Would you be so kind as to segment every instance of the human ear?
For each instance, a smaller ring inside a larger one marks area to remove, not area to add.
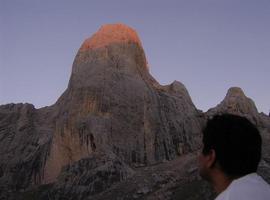
[[[206,155],[207,159],[206,164],[208,168],[210,168],[214,167],[216,159],[216,154],[214,149],[211,149],[207,155],[207,157]]]

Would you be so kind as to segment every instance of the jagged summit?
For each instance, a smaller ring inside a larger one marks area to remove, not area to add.
[[[231,87],[227,92],[226,97],[231,97],[235,96],[236,98],[236,96],[241,97],[239,96],[244,97],[245,97],[245,95],[243,91],[240,87]]]
[[[211,115],[223,113],[228,113],[235,114],[247,117],[249,119],[256,124],[258,123],[258,111],[255,104],[253,100],[246,96],[242,89],[239,87],[231,87],[227,92],[226,96],[220,104],[219,104],[214,108],[211,109],[206,113],[211,116]]]
[[[237,112],[249,113],[250,111],[255,112],[257,113],[257,109],[255,104],[253,101],[253,100],[246,96],[242,89],[239,87],[231,87],[227,92],[226,96],[222,102],[221,101],[221,105],[222,103],[230,110]]]
[[[91,37],[85,40],[80,49],[80,51],[83,51],[91,49],[100,48],[108,45],[114,43],[137,43],[141,47],[141,43],[139,38],[135,30],[126,25],[119,23],[116,24],[108,24],[101,26],[101,28]]]
[[[173,81],[170,85],[170,89],[175,92],[179,92],[178,93],[184,96],[189,96],[189,94],[184,84],[180,82],[175,80],[176,81]]]
[[[184,84],[176,80],[174,80],[171,84],[162,86],[157,86],[160,87],[164,89],[165,89],[165,91],[169,92],[169,93],[179,97],[183,99],[185,99],[186,103],[191,105],[194,106],[194,105],[191,98],[189,93]]]

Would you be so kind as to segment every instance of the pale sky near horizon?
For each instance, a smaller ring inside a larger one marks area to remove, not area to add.
[[[34,104],[36,108],[52,105],[57,100],[67,87],[73,61],[78,50],[83,41],[97,31],[101,25],[111,23],[123,23],[130,26],[136,30],[142,42],[150,68],[150,72],[157,81],[162,85],[171,83],[175,80],[182,82],[188,90],[193,101],[197,108],[205,111],[221,102],[229,88],[233,86],[241,87],[247,96],[253,99],[259,111],[269,114],[270,106],[270,0],[135,0],[106,0],[45,0],[0,0],[0,104],[26,102]]]

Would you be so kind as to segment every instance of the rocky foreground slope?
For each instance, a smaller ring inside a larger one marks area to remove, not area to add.
[[[54,105],[36,110],[32,104],[9,104],[0,106],[0,198],[5,199],[211,199],[214,195],[210,187],[198,177],[196,165],[196,153],[201,149],[201,132],[207,118],[217,113],[231,112],[248,117],[260,128],[264,141],[264,155],[260,170],[265,179],[270,180],[270,118],[263,114],[259,114],[253,101],[246,97],[240,88],[231,88],[226,97],[218,106],[204,113],[196,109],[184,85],[177,81],[165,86],[161,85],[150,75],[142,45],[136,32],[131,28],[121,24],[103,25],[98,32],[84,42],[78,52],[74,61],[68,87]]]

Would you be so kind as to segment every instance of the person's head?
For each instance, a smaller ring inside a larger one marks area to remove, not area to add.
[[[258,130],[250,121],[243,117],[238,116],[229,114],[225,114],[221,115],[217,115],[208,121],[204,130],[203,131],[203,146],[202,153],[199,158],[200,166],[200,175],[204,178],[210,180],[214,174],[211,172],[217,171],[223,173],[226,177],[231,178],[235,178],[243,176],[250,173],[256,172],[259,162],[261,158],[261,137]]]

